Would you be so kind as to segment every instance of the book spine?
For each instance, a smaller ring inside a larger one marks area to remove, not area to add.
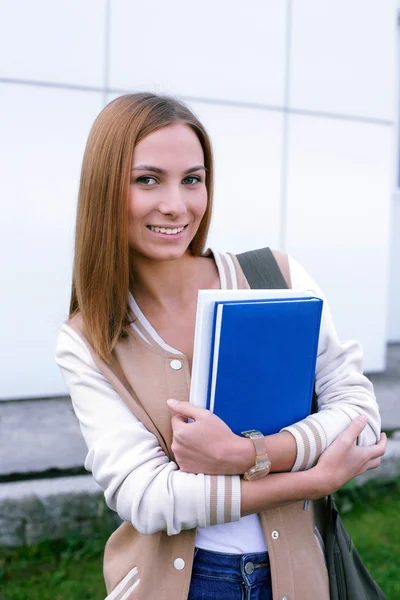
[[[213,327],[211,348],[210,357],[210,364],[208,386],[207,408],[212,412],[214,412],[214,405],[216,384],[216,380],[218,365],[218,361],[220,338],[222,318],[224,304],[215,303],[214,312]]]

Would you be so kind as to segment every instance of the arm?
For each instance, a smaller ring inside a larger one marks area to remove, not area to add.
[[[368,469],[378,467],[386,446],[386,437],[383,433],[379,442],[375,446],[359,447],[354,443],[366,426],[367,416],[358,416],[321,456],[316,466],[303,472],[270,474],[266,477],[255,481],[241,481],[241,515],[245,516],[263,510],[299,500],[320,498],[335,491],[352,478]],[[172,420],[174,435],[173,450],[182,469],[188,472],[193,472],[199,463],[198,448],[202,446],[201,463],[212,471],[216,464],[227,472],[237,458],[236,454],[226,455],[226,441],[230,436],[236,437],[223,421],[209,411],[186,402],[170,400],[169,405],[176,414]],[[195,420],[187,423],[187,418]]]
[[[334,492],[351,479],[369,469],[378,467],[386,448],[386,435],[382,434],[378,443],[374,446],[362,447],[357,446],[355,442],[365,428],[367,421],[366,416],[359,416],[348,427],[331,445],[320,458],[316,466],[304,472],[273,474],[266,477],[252,482],[242,481],[242,516],[263,510],[267,499],[269,507],[282,505],[293,501],[307,499],[314,500]]]
[[[279,433],[264,437],[266,448],[272,464],[272,472],[298,471],[309,469],[316,464],[319,457],[359,414],[368,416],[368,424],[360,434],[357,443],[362,446],[374,445],[379,438],[380,428],[380,417],[371,382],[362,374],[362,353],[360,345],[356,342],[341,343],[335,329],[327,300],[313,279],[295,260],[289,257],[290,274],[293,289],[309,290],[324,300],[316,369],[316,381],[315,385],[318,398],[319,411]],[[237,473],[242,474],[254,464],[255,456],[253,443],[247,439],[230,435],[220,439],[219,457],[231,457],[229,464],[224,460],[205,463],[198,458],[205,456],[204,452],[209,440],[215,437],[211,422],[208,431],[204,432],[205,438],[198,438],[198,447],[195,440],[185,442],[181,435],[181,447],[178,451],[178,456],[185,459],[184,452],[197,452],[196,467],[193,454],[189,472]]]
[[[162,530],[173,536],[185,529],[238,520],[240,516],[240,481],[238,476],[214,476],[184,473],[163,452],[156,439],[133,414],[97,368],[85,343],[69,326],[62,326],[57,343],[56,360],[61,370],[70,393],[72,404],[88,449],[85,465],[104,492],[107,505],[142,533],[150,534]],[[218,510],[212,510],[210,499],[212,495]]]

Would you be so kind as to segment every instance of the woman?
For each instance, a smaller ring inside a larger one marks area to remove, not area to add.
[[[271,463],[271,473],[252,482],[241,477],[256,463],[253,440],[237,436],[213,414],[188,404],[197,296],[199,289],[249,286],[235,256],[204,250],[212,209],[213,167],[210,141],[202,125],[187,107],[175,100],[150,94],[135,94],[117,98],[100,113],[90,133],[83,161],[77,218],[74,272],[69,321],[61,329],[57,346],[57,360],[66,381],[88,450],[85,466],[104,490],[106,502],[124,521],[105,545],[104,572],[109,600],[150,599],[245,599],[291,598],[312,600],[329,598],[322,537],[324,497],[361,472],[378,465],[385,448],[385,437],[380,435],[380,419],[371,384],[361,373],[361,352],[357,343],[340,344],[324,301],[316,374],[319,413],[262,440]],[[314,281],[295,260],[276,252],[275,256],[294,287],[321,293]]]

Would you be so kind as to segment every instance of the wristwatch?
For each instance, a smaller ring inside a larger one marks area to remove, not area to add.
[[[265,444],[262,440],[264,437],[262,433],[256,430],[249,430],[241,433],[242,436],[249,438],[253,441],[256,453],[256,462],[254,466],[246,472],[244,473],[243,478],[246,480],[255,480],[265,476],[270,472],[271,464],[265,449]]]

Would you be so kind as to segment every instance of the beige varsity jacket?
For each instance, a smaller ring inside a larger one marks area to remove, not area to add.
[[[163,531],[147,535],[139,533],[127,520],[112,535],[106,545],[104,556],[104,574],[109,600],[187,600],[190,583],[196,533],[196,529],[181,530],[177,535],[168,535]],[[165,398],[189,398],[190,375],[187,360],[183,359],[183,368],[179,370],[170,369],[170,365],[176,356],[155,345],[150,345],[131,327],[127,337],[118,343],[113,364],[106,364],[96,355],[84,335],[81,319],[78,315],[67,324],[86,343],[99,370],[110,383],[132,412],[157,439],[160,446],[171,460],[175,460],[171,451],[172,433],[170,422],[171,414],[166,403]],[[299,502],[263,512],[260,518],[270,557],[274,600],[329,600],[329,584],[323,555],[315,535],[315,522],[323,534],[323,522],[324,500],[316,502]],[[239,288],[249,288],[247,282],[236,259],[233,257]],[[162,386],[162,393],[155,394],[149,382],[156,380]],[[211,487],[216,483],[211,477]],[[230,499],[225,497],[226,506]],[[230,487],[227,480],[226,491]]]

